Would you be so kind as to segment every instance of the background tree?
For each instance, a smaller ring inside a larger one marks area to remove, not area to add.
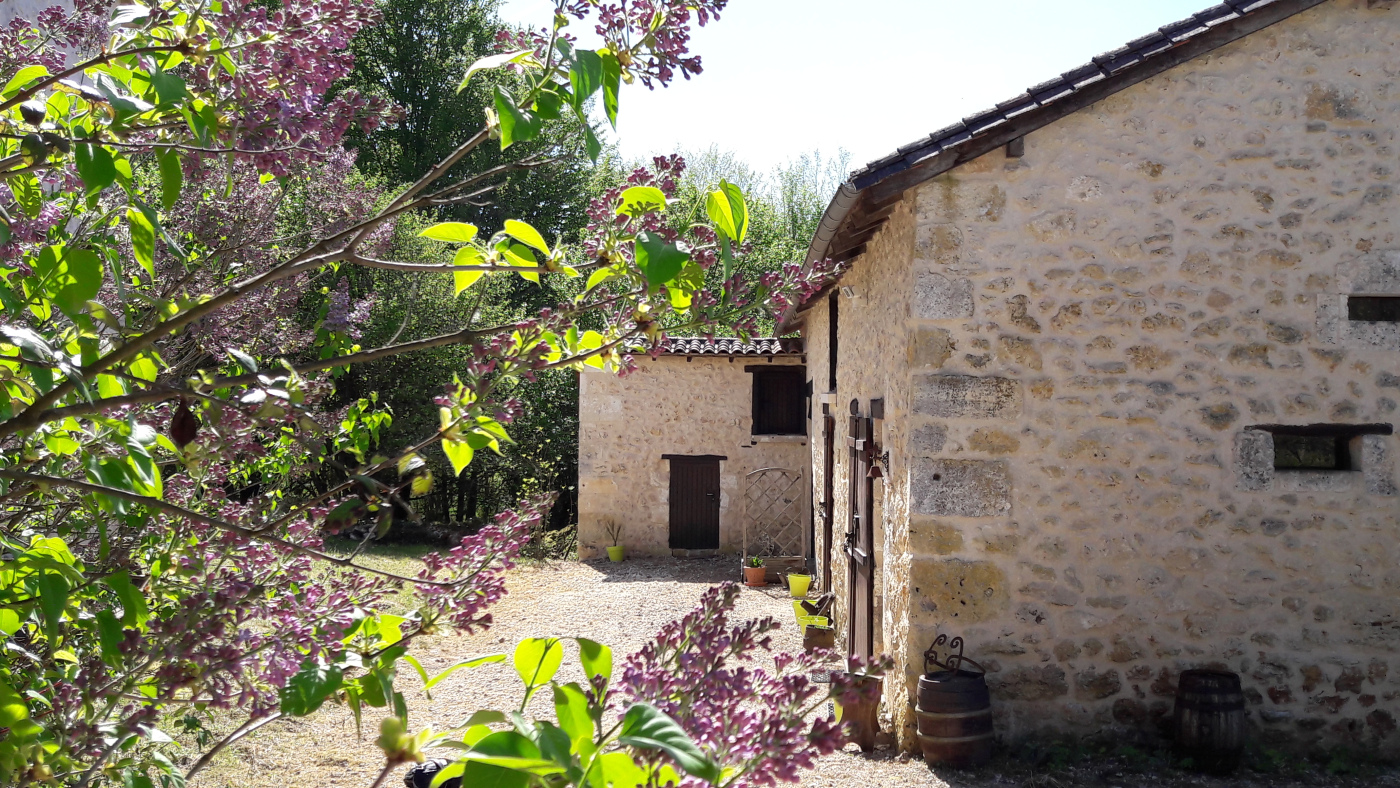
[[[623,84],[661,85],[700,68],[687,48],[689,24],[713,19],[725,0],[669,0],[616,6],[558,0],[552,28],[518,35],[466,72],[516,71],[493,85],[485,123],[411,185],[377,192],[337,165],[350,126],[370,134],[390,113],[386,102],[350,87],[327,97],[352,66],[344,44],[378,21],[374,5],[356,0],[285,0],[280,4],[170,0],[158,6],[122,5],[109,17],[51,9],[36,23],[10,28],[24,58],[0,76],[0,322],[0,670],[0,783],[179,785],[158,727],[173,716],[215,710],[247,720],[189,767],[192,774],[231,741],[281,717],[310,714],[330,699],[379,715],[385,766],[375,786],[428,743],[452,738],[476,779],[511,771],[514,784],[652,784],[672,776],[728,785],[840,744],[830,719],[811,725],[800,702],[814,694],[805,676],[785,676],[758,698],[757,727],[735,729],[755,746],[736,749],[703,734],[726,724],[709,713],[675,721],[658,704],[674,701],[687,649],[716,665],[727,656],[663,637],[664,661],[638,664],[644,679],[626,703],[621,736],[603,726],[601,649],[583,649],[596,698],[560,704],[556,721],[477,721],[443,735],[411,731],[395,675],[419,636],[443,626],[469,631],[490,625],[489,606],[504,593],[503,573],[551,504],[549,493],[525,502],[407,577],[322,550],[322,537],[368,519],[376,536],[436,480],[425,457],[441,452],[454,476],[511,440],[522,388],[549,372],[590,366],[625,373],[663,331],[747,330],[755,312],[781,310],[819,287],[822,273],[788,264],[753,281],[742,275],[749,214],[739,189],[723,184],[706,197],[704,217],[678,230],[670,218],[685,163],[663,157],[592,200],[576,252],[517,217],[486,228],[435,215],[509,185],[508,176],[550,163],[554,149],[518,151],[485,170],[456,169],[489,143],[503,151],[538,140],[550,123],[572,122],[592,155],[601,151],[585,113],[596,96],[611,124]],[[476,307],[439,334],[364,346],[366,309],[349,273],[413,273],[470,300],[497,279],[562,280],[575,295],[525,318],[486,325]],[[453,345],[471,349],[448,390],[436,392],[437,424],[406,444],[380,445],[390,418],[368,397],[323,407],[349,391],[346,369]],[[52,50],[70,29],[103,28],[104,45],[71,66]],[[552,646],[527,641],[515,659],[532,692],[544,684]],[[261,310],[289,314],[309,330],[283,348],[267,340],[282,324],[241,325]],[[561,34],[570,20],[593,17],[605,46],[579,51]],[[435,245],[405,260],[392,255],[394,236],[412,230]],[[382,613],[386,597],[409,587],[418,607],[407,617]],[[756,739],[775,724],[791,732],[778,750]],[[327,479],[307,492],[274,480]],[[258,209],[242,215],[230,200],[246,200]]]

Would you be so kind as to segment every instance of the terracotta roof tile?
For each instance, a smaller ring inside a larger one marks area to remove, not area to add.
[[[667,337],[664,341],[660,353],[664,355],[764,356],[800,355],[804,352],[802,339],[798,338],[755,338],[747,342],[737,338],[716,337],[712,339],[701,337]]]

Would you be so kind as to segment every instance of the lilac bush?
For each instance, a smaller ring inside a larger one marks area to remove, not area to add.
[[[539,723],[517,741],[491,719],[448,734],[411,733],[396,674],[424,633],[486,628],[510,563],[551,500],[526,501],[445,554],[428,556],[421,572],[400,575],[361,561],[362,550],[434,483],[423,454],[440,450],[458,475],[480,451],[501,449],[522,406],[510,396],[516,382],[548,370],[592,366],[624,374],[670,332],[752,331],[754,315],[815,291],[828,269],[790,267],[751,282],[741,274],[748,220],[742,192],[726,182],[707,197],[701,222],[668,213],[684,161],[664,157],[594,204],[585,241],[569,248],[515,219],[492,231],[461,222],[434,223],[421,232],[441,250],[434,262],[392,260],[386,240],[400,217],[477,200],[547,158],[523,155],[484,172],[444,177],[477,146],[533,140],[544,122],[578,122],[596,156],[599,146],[587,113],[594,104],[614,123],[623,84],[660,85],[701,72],[688,47],[688,25],[716,19],[725,3],[557,1],[553,27],[527,35],[527,46],[484,59],[463,76],[510,67],[516,75],[493,83],[489,123],[413,184],[390,193],[363,182],[340,144],[350,126],[394,122],[394,108],[347,91],[328,101],[327,89],[351,67],[345,45],[378,16],[370,0],[168,1],[153,7],[79,0],[72,12],[54,8],[0,31],[0,483],[0,779],[4,784],[178,785],[243,736],[281,718],[307,716],[329,701],[380,715],[386,772],[447,734],[466,750],[463,771],[525,767],[579,784],[597,770],[652,782],[667,774],[723,783],[718,737],[773,736],[733,749],[748,780],[791,779],[782,751],[804,764],[840,739],[829,721],[805,730],[796,720],[817,693],[794,673],[805,661],[781,662],[773,672],[734,670],[757,708],[734,727],[718,721],[720,693],[634,695],[614,731],[569,717],[568,747]],[[573,281],[574,298],[525,320],[362,348],[358,327],[374,304],[353,294],[346,273],[357,268],[451,277],[459,295],[487,275]],[[439,429],[406,446],[380,446],[379,435],[392,418],[371,396],[330,407],[338,373],[357,364],[450,344],[470,348],[471,360],[437,399]],[[725,655],[665,650],[674,668],[746,656],[768,624],[757,624]],[[167,754],[171,724],[202,751],[192,764],[176,766]],[[591,18],[606,45],[579,50],[565,28]],[[564,687],[562,706],[594,719],[605,685],[580,702]],[[387,598],[407,588],[417,596],[411,615],[386,613]],[[327,548],[325,534],[365,533],[349,554]],[[203,726],[213,713],[238,725],[219,739]],[[585,648],[585,665],[601,671],[596,643]],[[642,656],[637,675],[661,676]]]

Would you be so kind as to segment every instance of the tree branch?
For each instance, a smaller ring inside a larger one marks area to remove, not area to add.
[[[461,581],[440,581],[409,577],[357,564],[350,559],[338,557],[242,526],[209,516],[148,496],[72,479],[30,473],[8,469],[0,469],[0,478],[65,487],[86,493],[103,495],[141,505],[178,517],[236,534],[247,539],[273,544],[303,555],[335,565],[367,572],[405,583],[455,588]]]
[[[186,781],[191,780],[199,772],[220,752],[225,748],[266,725],[283,717],[282,712],[278,711],[265,718],[250,720],[238,728],[202,755],[191,767],[184,776]]]

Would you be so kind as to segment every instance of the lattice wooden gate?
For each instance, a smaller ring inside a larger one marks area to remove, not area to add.
[[[807,492],[803,472],[797,469],[777,468],[764,468],[748,473],[745,478],[744,557],[753,556],[798,558],[807,556],[808,520],[806,513]]]

